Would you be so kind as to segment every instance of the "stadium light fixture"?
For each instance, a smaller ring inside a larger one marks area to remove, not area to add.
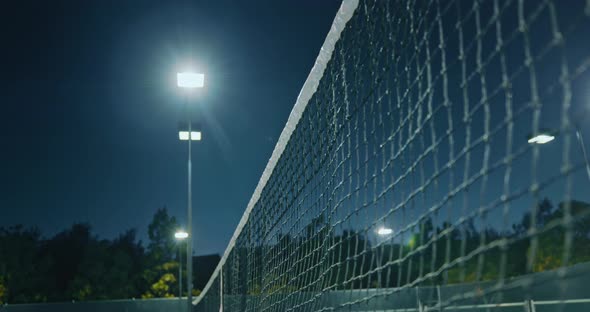
[[[174,234],[174,235],[177,240],[181,240],[185,239],[189,236],[187,232],[182,230],[178,231]]]
[[[204,86],[204,81],[205,75],[201,73],[187,72],[180,72],[182,73],[177,73],[177,83],[178,87],[183,88],[187,88],[191,89],[198,88],[203,88]]]
[[[200,131],[191,131],[190,134],[190,139],[193,141],[200,141],[202,136]],[[179,131],[179,138],[181,141],[185,141],[189,140],[189,131]]]
[[[389,235],[393,233],[393,230],[390,228],[386,228],[382,227],[377,230],[377,234],[384,236],[385,235]]]

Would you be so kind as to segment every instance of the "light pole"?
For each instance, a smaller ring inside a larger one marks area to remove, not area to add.
[[[585,163],[586,171],[589,180],[590,182],[590,163],[587,155],[584,141],[580,130],[578,130],[580,129],[576,130],[576,136],[578,140],[582,154]]]
[[[187,296],[188,312],[192,311],[192,230],[192,166],[191,161],[192,157],[191,150],[191,142],[194,140],[201,140],[201,133],[196,131],[192,131],[191,127],[190,106],[187,99],[187,109],[188,131],[179,131],[179,139],[188,141],[188,195],[187,206],[188,222],[187,230],[188,234],[187,241]],[[204,86],[204,74],[189,72],[177,73],[177,86],[188,91],[205,87]]]
[[[180,242],[181,242],[188,237],[188,233],[182,230],[178,230],[174,235],[177,241],[179,241],[179,248],[178,246],[179,255],[178,259],[179,263],[179,299],[181,299],[182,295],[182,268],[181,251],[181,247]]]

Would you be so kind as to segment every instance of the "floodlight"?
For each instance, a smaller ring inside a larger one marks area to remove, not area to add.
[[[179,131],[179,139],[182,141],[188,140],[189,138],[189,132],[187,131]]]
[[[203,88],[204,86],[204,74],[188,72],[182,72],[177,74],[177,83],[178,87],[185,88]]]
[[[199,131],[191,131],[191,140],[196,141],[200,141],[201,139],[201,132]]]
[[[532,137],[528,139],[528,143],[533,144],[544,144],[549,142],[555,139],[555,136],[550,134],[545,133],[543,134],[539,134]]]
[[[190,139],[193,141],[200,141],[202,136],[200,131],[191,131]],[[189,132],[187,131],[179,131],[179,138],[181,141],[185,141],[189,140]]]
[[[187,232],[183,231],[180,231],[176,232],[174,236],[176,237],[174,238],[181,240],[187,238],[189,236]]]
[[[379,228],[377,232],[380,235],[388,235],[393,233],[393,230],[390,228],[385,228],[381,227],[383,228]]]

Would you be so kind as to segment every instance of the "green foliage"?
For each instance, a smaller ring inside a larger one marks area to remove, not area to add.
[[[363,234],[349,229],[336,235],[324,216],[320,215],[310,220],[298,238],[285,234],[279,234],[277,244],[257,247],[252,250],[234,250],[238,255],[234,259],[254,259],[249,263],[227,263],[230,267],[239,266],[240,270],[262,272],[251,284],[238,286],[250,294],[277,294],[296,291],[315,291],[322,285],[332,285],[332,289],[352,289],[397,287],[418,281],[428,273],[440,271],[438,275],[425,280],[427,284],[449,284],[497,280],[501,273],[506,278],[590,261],[590,204],[578,202],[561,203],[556,209],[548,199],[544,199],[537,206],[534,220],[527,214],[507,232],[501,233],[491,227],[483,228],[476,227],[472,218],[457,226],[447,222],[435,226],[431,219],[422,220],[412,231],[408,231],[393,241],[386,241],[373,247],[369,238]],[[534,223],[541,232],[535,237],[538,241],[535,256],[531,258],[531,237],[526,235]],[[278,261],[278,266],[265,267],[265,255],[272,255],[272,259],[289,259],[289,261]],[[570,226],[564,225],[564,213],[568,208],[573,221]],[[572,245],[566,249],[565,235],[567,228],[572,235]],[[511,242],[507,246],[497,245],[493,248],[487,248],[491,242],[499,243],[503,240]],[[531,267],[528,259],[533,259]],[[566,254],[568,262],[564,263]]]
[[[158,209],[153,217],[152,221],[148,227],[148,236],[150,240],[148,247],[149,256],[154,263],[163,263],[171,260],[174,256],[176,248],[176,243],[174,238],[174,234],[178,227],[175,217],[169,216],[166,207]]]
[[[129,294],[133,294],[139,291],[135,286],[140,283],[139,276],[140,270],[136,269],[136,265],[141,265],[141,258],[143,254],[141,246],[135,242],[135,231],[128,231],[112,242],[104,240],[100,241],[96,240],[90,240],[84,249],[82,259],[78,265],[78,273],[69,284],[66,291],[67,297],[77,300],[91,300],[114,298],[126,298]]]
[[[76,224],[48,239],[42,238],[37,228],[26,228],[19,226],[4,228],[0,227],[0,303],[19,303],[65,301],[74,300],[78,301],[89,300],[137,298],[149,292],[151,297],[167,297],[178,292],[177,279],[178,262],[172,261],[176,247],[173,235],[176,225],[176,219],[168,215],[166,207],[157,211],[148,229],[150,240],[147,253],[136,237],[136,230],[129,230],[112,240],[102,240],[92,233],[90,224]]]
[[[152,280],[150,288],[142,294],[141,298],[174,297],[178,292],[177,278],[175,274],[177,275],[179,263],[174,261],[170,261],[146,270],[143,274],[148,274],[145,280]]]
[[[538,248],[536,251],[533,271],[538,272],[548,270],[556,269],[564,265],[564,261],[567,257],[568,264],[572,264],[590,261],[590,204],[577,201],[570,201],[572,202],[560,203],[559,208],[547,216],[545,222],[548,223],[561,223],[564,218],[564,212],[568,209],[573,221],[569,227],[569,231],[572,238],[572,246],[566,250],[565,245],[566,232],[569,226],[559,226],[543,233],[538,238]],[[529,253],[531,252],[529,247]]]
[[[461,265],[448,270],[447,283],[451,284],[462,283],[467,283],[481,281],[487,281],[496,279],[498,276],[498,262],[499,258],[494,255],[490,257],[483,257],[488,261],[480,261],[477,257]]]
[[[176,281],[176,279],[174,275],[170,273],[164,273],[158,280],[158,281],[152,284],[149,291],[142,295],[142,298],[146,299],[150,298],[161,297],[175,297],[171,292],[172,287]]]
[[[6,300],[6,299],[8,295],[8,290],[5,284],[5,281],[3,276],[0,276],[0,305],[7,301]]]
[[[237,256],[228,258],[229,267],[239,267],[241,276],[231,276],[242,290],[250,294],[282,294],[297,291],[315,291],[326,285],[334,285],[333,289],[355,289],[377,287],[396,287],[416,281],[430,272],[442,270],[442,274],[429,278],[428,283],[446,284],[494,280],[500,276],[500,264],[504,263],[504,278],[553,269],[590,260],[590,204],[576,201],[562,202],[556,207],[546,198],[536,207],[535,220],[528,213],[506,233],[500,233],[490,228],[476,228],[471,219],[458,226],[447,223],[435,225],[431,219],[424,219],[411,230],[404,233],[403,240],[387,241],[373,246],[366,233],[350,230],[334,233],[330,220],[324,214],[313,218],[298,236],[279,235],[275,244],[257,246],[250,249],[238,248],[231,252]],[[147,251],[137,240],[135,230],[129,230],[112,240],[101,240],[92,233],[89,224],[76,224],[48,239],[43,239],[37,229],[18,226],[0,229],[0,303],[14,303],[109,299],[170,297],[178,294],[178,261],[187,255],[178,254],[178,246],[172,233],[177,229],[176,219],[168,214],[166,208],[158,209],[148,228],[149,240]],[[540,232],[535,236],[538,248],[532,248],[531,239],[527,234],[534,223]],[[480,246],[505,239],[511,243],[480,251]],[[275,259],[290,259],[267,268],[268,254]],[[246,272],[264,272],[255,276],[256,280],[246,284]],[[286,279],[284,272],[298,272],[294,279]],[[566,236],[571,238],[571,246],[566,246]],[[570,217],[571,223],[566,222],[567,211]],[[201,291],[193,289],[193,294],[198,295]]]
[[[178,294],[178,284],[171,281],[171,276],[177,281],[178,262],[174,260],[177,255],[176,251],[179,247],[174,238],[174,234],[178,227],[175,217],[169,216],[166,207],[157,210],[151,222],[148,227],[148,234],[150,241],[148,247],[148,251],[145,258],[146,264],[142,273],[142,281],[144,285],[150,285],[150,288],[144,290],[142,294],[143,298],[168,297]]]
[[[0,298],[4,302],[26,302],[36,295],[43,291],[44,286],[44,279],[36,273],[45,266],[47,260],[38,258],[40,237],[39,229],[33,228],[26,229],[21,226],[14,226],[7,228],[0,228],[0,274],[4,291]]]

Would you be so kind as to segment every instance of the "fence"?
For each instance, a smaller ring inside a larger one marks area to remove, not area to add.
[[[182,312],[187,310],[186,297],[181,300],[177,298],[163,298],[161,299],[142,299],[91,301],[79,302],[44,303],[28,304],[16,304],[0,306],[0,312],[90,312],[120,311],[129,312],[148,312],[177,311]]]

